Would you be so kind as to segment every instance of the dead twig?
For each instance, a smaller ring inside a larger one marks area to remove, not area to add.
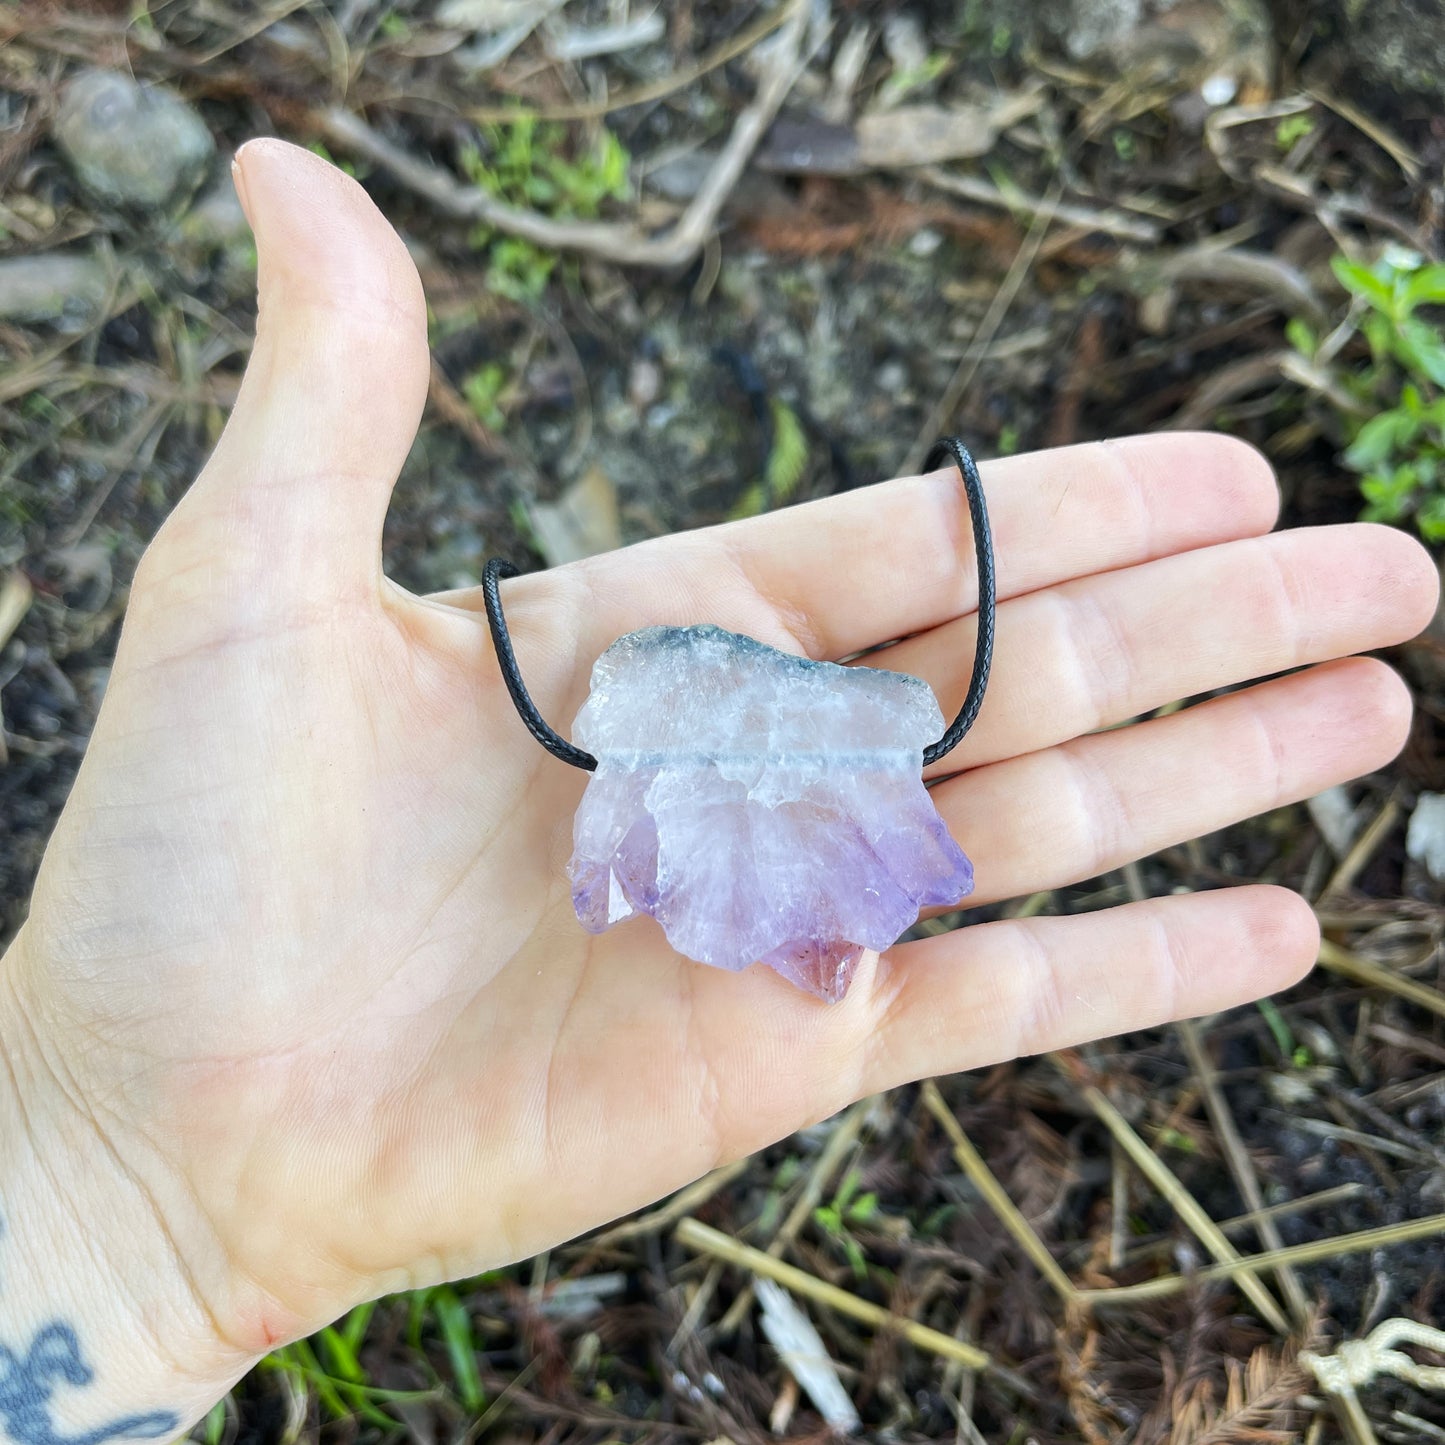
[[[1414,150],[1385,126],[1343,97],[1322,89],[1306,88],[1305,94],[1333,111],[1371,140],[1391,157],[1410,181],[1417,181],[1421,173],[1421,162]]]
[[[442,419],[462,433],[479,453],[490,458],[512,459],[512,451],[495,432],[485,426],[453,385],[440,364],[433,358],[430,370],[428,400],[435,411]]]
[[[5,646],[28,610],[33,598],[33,589],[27,576],[18,569],[7,574],[0,588],[0,649]]]
[[[790,10],[785,6],[768,13],[691,66],[671,72],[654,82],[616,93],[594,102],[555,106],[472,107],[465,111],[467,118],[478,124],[499,124],[525,117],[544,122],[573,122],[599,119],[617,111],[666,99],[751,49],[789,20]]]
[[[1048,211],[1052,217],[1065,225],[1098,232],[1146,246],[1159,244],[1161,227],[1111,208],[1094,208],[1061,200],[1051,204],[1049,198],[1032,195],[1013,188],[1005,189],[981,177],[957,174],[936,166],[924,166],[913,173],[937,189],[979,204],[1034,218]]]
[[[670,230],[654,237],[632,222],[558,220],[507,204],[479,188],[468,186],[381,136],[360,117],[338,105],[311,112],[310,123],[325,139],[383,168],[439,210],[458,219],[480,222],[549,250],[579,252],[620,264],[664,268],[685,264],[695,256],[712,233],[719,213],[735,186],[759,140],[801,74],[809,57],[801,53],[808,7],[795,0],[779,32],[774,56],[751,104],[744,109],[697,194]]]

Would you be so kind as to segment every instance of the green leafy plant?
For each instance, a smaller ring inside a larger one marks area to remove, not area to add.
[[[860,1178],[856,1170],[850,1170],[842,1182],[833,1200],[814,1209],[814,1222],[843,1253],[857,1278],[867,1278],[867,1261],[861,1245],[851,1232],[851,1226],[865,1225],[876,1218],[879,1211],[877,1196],[874,1192],[859,1192]]]
[[[261,1369],[286,1376],[299,1394],[317,1401],[323,1421],[359,1421],[375,1427],[391,1439],[400,1430],[397,1405],[432,1403],[443,1397],[475,1417],[490,1404],[477,1361],[484,1348],[474,1332],[472,1316],[461,1298],[466,1289],[499,1283],[507,1277],[503,1271],[491,1271],[464,1285],[428,1287],[387,1301],[364,1304],[318,1334],[280,1348],[264,1359]],[[447,1363],[427,1390],[384,1389],[374,1384],[360,1355],[374,1316],[381,1304],[405,1306],[405,1342],[416,1357],[427,1358],[424,1336],[440,1343]],[[225,1425],[224,1404],[205,1421],[205,1445],[216,1445]]]
[[[506,203],[557,218],[592,219],[608,199],[624,199],[629,189],[630,155],[613,133],[602,128],[590,146],[573,147],[568,129],[557,123],[539,122],[533,115],[521,114],[512,121],[480,127],[477,142],[464,145],[458,158],[462,171],[473,184]],[[473,229],[468,240],[476,249],[489,251],[488,283],[493,289],[518,301],[531,302],[541,295],[558,261],[556,256],[522,239],[500,236],[484,224]]]
[[[1281,153],[1287,153],[1301,140],[1314,132],[1316,125],[1314,118],[1306,113],[1297,113],[1280,118],[1276,128],[1275,138],[1277,147]]]
[[[1257,1000],[1257,1006],[1269,1030],[1282,1057],[1288,1060],[1293,1068],[1301,1070],[1311,1067],[1314,1061],[1309,1049],[1298,1043],[1286,1019],[1271,999]]]
[[[1353,298],[1350,313],[1340,327],[1322,340],[1301,320],[1289,324],[1288,339],[1305,360],[1317,390],[1333,403],[1346,433],[1345,465],[1360,475],[1365,519],[1393,523],[1412,522],[1427,542],[1445,541],[1445,333],[1438,307],[1445,305],[1445,265],[1428,263],[1416,253],[1389,246],[1372,265],[1335,257],[1334,273]],[[1369,345],[1368,363],[1352,366],[1331,363],[1358,334]]]
[[[730,515],[734,519],[758,515],[774,507],[786,505],[792,498],[805,472],[809,454],[807,436],[797,415],[785,402],[773,397],[769,403],[772,416],[772,445],[765,464],[763,477],[748,488],[734,506]]]
[[[356,178],[360,173],[355,165],[346,159],[337,159],[320,140],[312,140],[306,148],[325,161],[341,170],[346,174]]]
[[[483,425],[493,431],[502,431],[506,421],[503,399],[508,383],[507,371],[498,362],[488,362],[475,369],[464,379],[461,391],[470,408]]]
[[[393,41],[403,41],[411,37],[411,28],[405,18],[393,10],[387,10],[377,22],[377,31],[383,38]]]
[[[921,63],[914,66],[896,69],[879,90],[878,109],[887,109],[898,104],[910,94],[931,84],[949,70],[953,63],[952,57],[945,51],[931,52]]]
[[[1181,1152],[1192,1154],[1197,1152],[1197,1144],[1193,1138],[1179,1130],[1170,1126],[1166,1126],[1159,1131],[1156,1141],[1160,1147],[1171,1149]]]

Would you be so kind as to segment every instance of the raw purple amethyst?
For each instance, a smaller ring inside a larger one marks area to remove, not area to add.
[[[927,684],[906,674],[808,661],[712,626],[647,629],[621,638],[597,662],[572,738],[599,758],[576,817],[570,875],[578,919],[594,933],[644,912],[659,921],[673,949],[699,962],[736,971],[763,962],[800,987],[830,1002],[843,998],[863,951],[887,949],[928,906],[956,904],[973,889],[972,866],[949,834],[921,780],[922,751],[944,728],[939,706]]]

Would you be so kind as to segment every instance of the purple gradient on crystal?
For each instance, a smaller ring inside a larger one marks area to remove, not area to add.
[[[599,659],[572,737],[599,758],[577,815],[570,874],[578,919],[594,933],[642,913],[655,918],[678,953],[732,971],[762,962],[796,985],[832,1003],[844,996],[864,949],[885,950],[915,922],[922,907],[955,905],[973,889],[972,866],[948,833],[921,779],[921,752],[944,728],[939,706],[926,684],[905,674],[807,661],[714,627],[651,628],[622,638]]]

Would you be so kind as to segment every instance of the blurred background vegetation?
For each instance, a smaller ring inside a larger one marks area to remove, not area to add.
[[[938,430],[960,431],[983,456],[1157,428],[1215,426],[1250,438],[1277,466],[1290,523],[1375,518],[1445,540],[1445,16],[1436,0],[910,0],[764,0],[760,5],[636,0],[8,0],[0,24],[0,933],[12,933],[97,709],[136,559],[225,424],[251,340],[255,257],[225,162],[247,136],[279,133],[337,161],[367,187],[410,244],[429,294],[434,361],[428,418],[397,489],[385,543],[388,570],[418,591],[475,583],[485,552],[550,565],[647,536],[784,505],[908,471]],[[658,1211],[513,1269],[373,1305],[269,1359],[196,1433],[213,1445],[308,1438],[591,1442],[820,1440],[833,1431],[904,1442],[1445,1442],[1444,1338],[1428,1330],[1445,1312],[1445,1013],[1440,950],[1445,852],[1445,627],[1396,652],[1420,707],[1411,747],[1391,771],[1104,877],[987,912],[1073,912],[1158,892],[1260,878],[1294,885],[1316,903],[1329,941],[1313,978],[1266,1006],[880,1097],[701,1183]],[[1353,1384],[1329,1372],[1337,1346],[1375,1330]]]

